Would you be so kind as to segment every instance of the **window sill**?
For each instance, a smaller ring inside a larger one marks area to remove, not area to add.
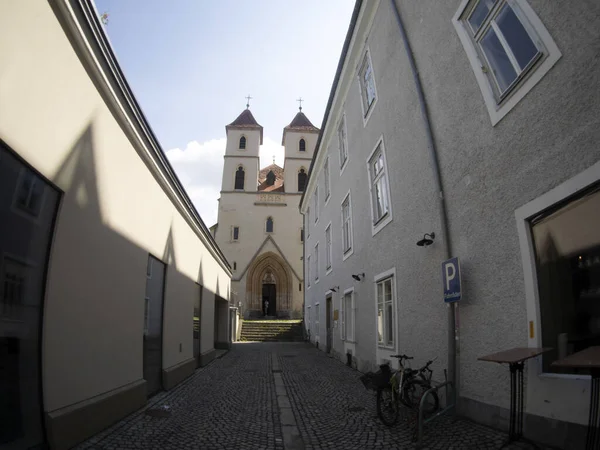
[[[344,162],[340,168],[340,177],[341,177],[346,167],[347,167],[349,158],[347,157]]]
[[[346,252],[344,253],[343,257],[343,261],[344,261],[350,257],[353,253],[353,247]]]
[[[395,346],[394,348],[393,343],[391,346],[380,344],[378,343],[377,347],[380,349],[384,350],[395,351]]]
[[[376,235],[384,228],[390,223],[392,222],[393,218],[393,217],[390,209],[390,211],[380,218],[377,222],[372,225],[372,234],[373,238]]]
[[[329,275],[332,271],[332,267],[330,267],[326,269],[326,275]]]

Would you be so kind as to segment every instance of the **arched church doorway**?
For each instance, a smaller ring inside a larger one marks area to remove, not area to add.
[[[248,270],[246,281],[246,311],[248,311],[247,317],[274,316],[282,318],[289,317],[291,311],[292,301],[292,273],[286,262],[278,255],[272,252],[266,252],[256,258]],[[265,312],[265,307],[268,300],[268,306]]]

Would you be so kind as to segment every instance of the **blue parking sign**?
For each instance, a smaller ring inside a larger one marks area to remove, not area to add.
[[[442,274],[444,294],[444,302],[449,303],[459,301],[461,298],[461,281],[459,260],[457,256],[442,263]]]

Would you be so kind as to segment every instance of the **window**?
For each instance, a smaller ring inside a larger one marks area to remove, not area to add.
[[[246,149],[246,138],[245,136],[241,136],[239,142],[239,149]]]
[[[329,200],[330,194],[330,183],[329,162],[329,157],[327,157],[325,161],[324,168],[325,189],[325,201]]]
[[[316,224],[318,222],[319,206],[319,194],[318,183],[315,187],[314,196],[314,220]]]
[[[298,174],[298,191],[302,193],[305,189],[307,179],[307,175],[305,171],[305,169],[301,168]]]
[[[359,79],[361,91],[361,95],[363,104],[363,114],[366,118],[370,110],[376,99],[376,93],[374,77],[369,52],[366,52],[362,65],[359,71]]]
[[[314,256],[315,266],[315,283],[318,282],[319,278],[319,246],[318,242],[315,246],[314,250],[315,252]]]
[[[338,128],[338,139],[340,162],[340,168],[343,168],[348,158],[347,145],[346,137],[345,116],[343,115]]]
[[[383,140],[381,139],[374,150],[372,155],[368,161],[368,166],[371,194],[372,216],[373,225],[376,226],[382,222],[390,213],[389,196],[389,192],[386,174],[386,164],[383,149]],[[383,222],[380,227],[386,224]]]
[[[233,265],[233,270],[236,271],[237,269],[237,264],[234,260]]]
[[[300,229],[300,241],[303,242],[304,242],[304,229]]]
[[[25,305],[25,293],[26,293],[29,268],[28,266],[10,258],[5,258],[3,262],[2,273],[2,283],[0,286],[0,317],[7,317],[18,320],[23,319],[22,315],[24,311],[23,308]]]
[[[310,237],[310,207],[308,207],[306,213],[306,224],[307,236]]]
[[[234,241],[238,241],[239,239],[239,228],[238,226],[234,226],[232,232],[232,240]]]
[[[331,228],[331,222],[327,227],[325,231],[326,237],[326,269],[330,271],[332,264],[332,249]]]
[[[592,346],[600,345],[599,331],[600,317],[600,310],[597,305],[600,301],[600,184],[596,184],[576,197],[552,207],[529,220],[535,253],[541,327],[541,342],[543,347],[548,347],[554,349],[542,355],[543,372],[573,373],[573,370],[557,369],[550,365],[554,361]]]
[[[306,144],[304,139],[300,139],[299,144],[299,151],[301,152],[305,152],[306,150]]]
[[[349,254],[352,249],[352,220],[351,213],[350,194],[348,194],[344,200],[341,207],[342,211],[342,235],[343,251],[344,255]]]
[[[315,336],[318,340],[319,334],[319,325],[320,305],[317,303],[315,306],[315,328],[314,326],[315,332]]]
[[[18,185],[15,201],[16,206],[21,210],[32,216],[36,217],[39,216],[43,203],[44,185],[45,183],[32,171],[28,169],[22,169],[20,181]]]
[[[464,0],[454,18],[454,25],[460,37],[481,89],[493,124],[497,123],[542,77],[555,63],[561,55],[553,40],[535,13],[525,0]]]
[[[307,286],[310,287],[311,285],[311,257],[310,254],[307,258],[307,262],[306,267],[307,274],[306,278],[307,282]]]
[[[272,186],[274,185],[276,178],[276,176],[272,170],[270,170],[266,177],[266,179],[267,185]]]
[[[394,347],[394,311],[393,306],[394,302],[393,283],[393,276],[388,277],[376,282],[377,310],[377,322],[378,344],[387,347]]]
[[[268,233],[272,233],[274,229],[274,222],[272,218],[273,217],[268,217],[266,221],[266,232]]]
[[[342,339],[349,341],[354,341],[354,318],[353,297],[353,293],[354,292],[350,291],[345,293],[342,299],[341,298],[342,321],[341,325]]]
[[[240,166],[237,170],[235,176],[235,185],[234,189],[239,190],[243,190],[244,188],[245,173],[244,168]]]

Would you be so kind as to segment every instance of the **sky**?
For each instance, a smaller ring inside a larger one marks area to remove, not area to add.
[[[289,124],[298,111],[297,99],[301,96],[303,111],[316,127],[320,127],[354,5],[354,0],[305,0],[301,1],[275,0],[94,0],[99,14],[108,13],[108,20],[105,29],[122,70],[158,140],[206,225],[211,226],[216,223],[226,138],[225,126],[233,121],[246,107],[246,96],[251,95],[250,108],[255,118],[264,128],[264,142],[261,148],[261,167],[271,164],[274,156],[277,164],[283,166],[283,149],[280,144],[284,127]]]

